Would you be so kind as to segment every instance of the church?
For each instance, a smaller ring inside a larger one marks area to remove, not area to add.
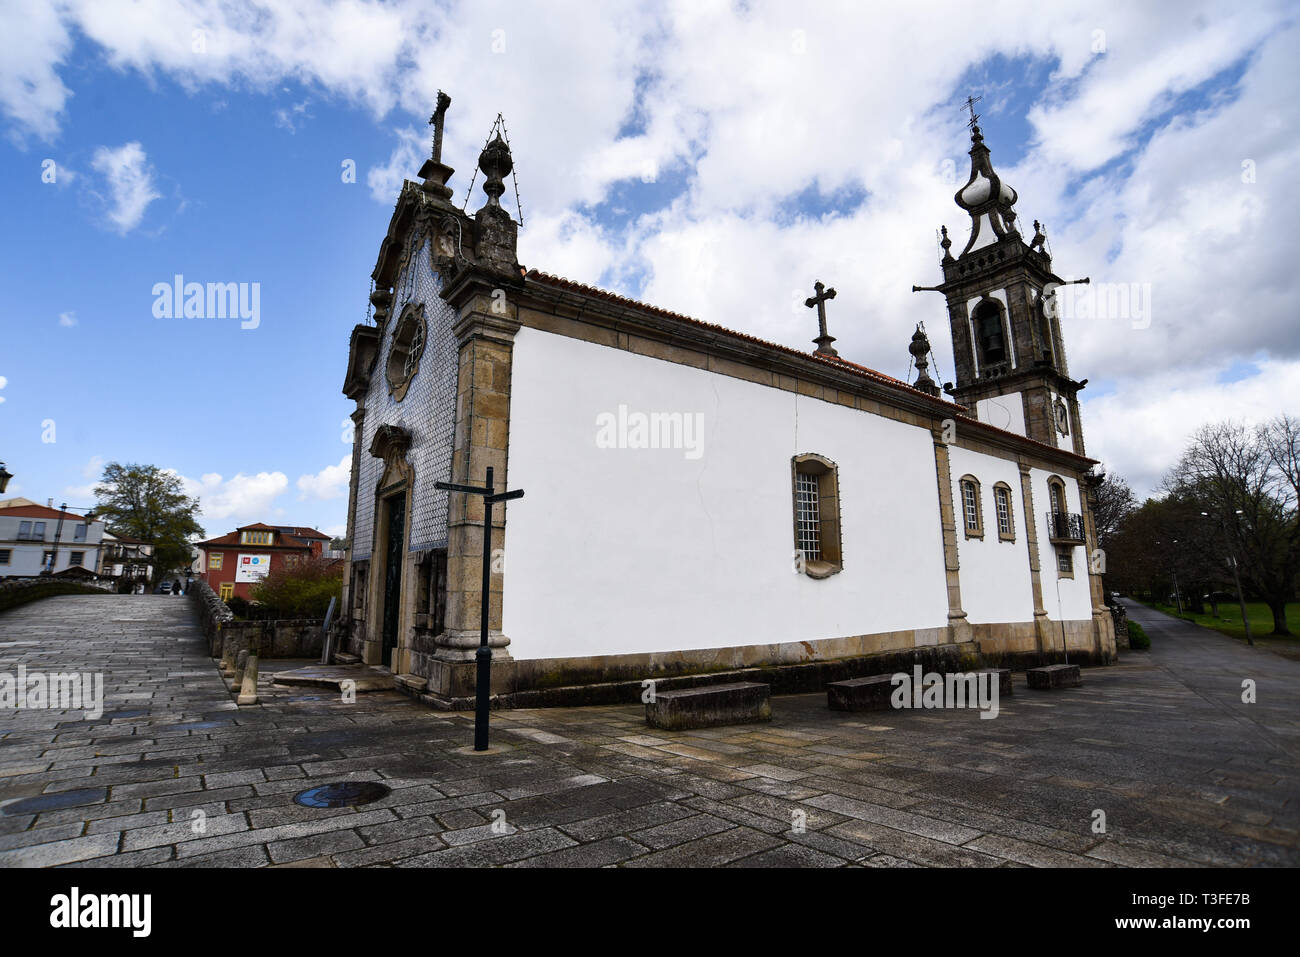
[[[1051,291],[1059,284],[1041,228],[1026,244],[1016,222],[1017,193],[998,174],[972,114],[969,179],[954,198],[970,222],[969,237],[956,255],[944,228],[941,285],[951,330],[957,381],[942,387],[930,378],[925,332],[911,336],[916,381],[904,382],[838,355],[826,330],[825,304],[835,293],[818,282],[808,304],[822,319],[815,350],[796,350],[518,264],[516,222],[501,200],[514,162],[499,130],[477,157],[485,201],[472,216],[454,205],[441,152],[448,97],[439,93],[431,159],[402,187],[372,275],[374,320],[352,329],[343,393],[356,402],[348,517],[349,551],[339,629],[341,658],[390,669],[398,688],[438,708],[472,707],[481,612],[484,498],[437,489],[436,482],[482,487],[490,467],[497,492],[522,488],[525,498],[493,506],[488,620],[493,692],[499,707],[637,701],[647,678],[665,687],[732,676],[769,682],[774,692],[822,690],[826,681],[923,665],[941,670],[1054,663],[1106,664],[1115,658],[1114,634],[1096,568],[1090,477],[1076,397],[1085,383],[1071,379]]]

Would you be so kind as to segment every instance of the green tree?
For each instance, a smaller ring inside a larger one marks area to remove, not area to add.
[[[331,599],[341,598],[343,562],[322,557],[313,557],[288,560],[265,577],[252,588],[252,598],[265,606],[278,618],[324,618]]]
[[[205,534],[197,519],[200,500],[186,496],[178,474],[150,465],[110,462],[105,467],[99,483],[94,489],[98,513],[113,531],[154,544],[154,580],[174,569],[188,566],[192,560],[192,538]]]

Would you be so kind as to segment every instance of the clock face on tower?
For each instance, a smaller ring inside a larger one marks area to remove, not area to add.
[[[1057,431],[1062,435],[1069,435],[1069,415],[1068,410],[1064,402],[1058,398],[1054,405],[1054,414]]]

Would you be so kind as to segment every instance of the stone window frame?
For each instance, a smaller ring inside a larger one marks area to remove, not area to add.
[[[85,561],[85,551],[71,551],[69,557],[69,567],[79,566],[80,567],[84,567]]]
[[[984,539],[984,530],[982,514],[982,491],[980,481],[974,476],[970,474],[965,474],[958,481],[958,500],[961,506],[962,524],[966,539]],[[975,518],[975,526],[970,524],[966,498],[967,486],[973,491]]]
[[[803,572],[813,579],[825,579],[843,570],[842,528],[840,512],[840,498],[837,463],[817,453],[804,453],[793,456],[791,460],[792,524],[795,551],[802,562]],[[818,535],[821,557],[817,559],[805,559],[800,548],[798,478],[800,474],[816,477],[818,488]]]
[[[411,382],[418,373],[422,356],[428,340],[428,332],[423,303],[407,303],[393,328],[393,336],[385,366],[385,377],[394,400],[400,402],[405,398]]]
[[[1067,579],[1074,579],[1074,568],[1073,551],[1075,546],[1067,545],[1055,545],[1056,553],[1056,558],[1057,574],[1058,578]],[[1063,559],[1065,564],[1070,565],[1068,569],[1063,567]]]
[[[1014,500],[1011,488],[1008,483],[999,481],[993,485],[995,512],[999,541],[1015,542],[1015,525]],[[1007,523],[1007,531],[1003,529],[1002,520],[1001,499],[1005,495],[1005,507]]]
[[[1068,513],[1068,501],[1066,495],[1066,485],[1063,479],[1055,474],[1047,479],[1049,511],[1055,514]],[[1053,495],[1055,491],[1057,498]]]
[[[0,550],[0,565],[8,565],[11,563],[12,549],[4,548]]]

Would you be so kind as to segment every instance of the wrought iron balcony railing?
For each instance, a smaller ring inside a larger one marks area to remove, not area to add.
[[[1066,542],[1083,544],[1085,540],[1082,516],[1078,514],[1063,512],[1047,512],[1047,521],[1050,540],[1054,542]]]

